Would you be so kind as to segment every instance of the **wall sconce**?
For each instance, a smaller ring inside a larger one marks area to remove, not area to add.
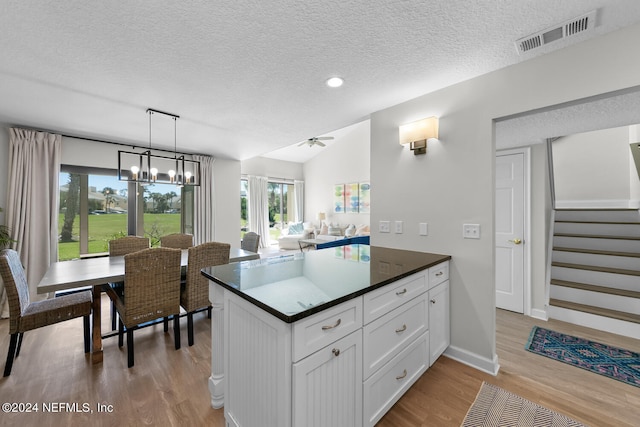
[[[170,184],[181,186],[200,186],[200,162],[186,159],[184,155],[178,156],[176,149],[177,140],[176,123],[179,116],[148,108],[149,122],[149,149],[141,153],[125,151],[118,151],[118,178],[122,181],[132,181],[141,183],[142,185],[155,183]],[[155,155],[151,153],[151,125],[152,115],[156,113],[171,117],[174,122],[174,146],[173,157]]]
[[[439,119],[434,116],[399,126],[399,142],[401,145],[408,144],[414,155],[422,154],[426,154],[427,142],[428,139],[433,138],[438,139],[438,135]]]

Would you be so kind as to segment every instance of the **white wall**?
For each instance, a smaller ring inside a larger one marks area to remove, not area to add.
[[[560,138],[552,143],[556,208],[602,207],[606,208],[621,207],[627,207],[630,197],[630,172],[637,176],[635,169],[631,170],[629,143],[629,126],[619,127],[570,135]]]
[[[370,181],[370,121],[366,120],[341,130],[340,139],[332,145],[325,147],[321,153],[303,164],[305,187],[305,220],[318,225],[316,215],[320,212],[325,212],[327,216],[327,221],[342,224],[370,224],[370,214],[353,213],[333,214],[333,192],[335,184],[344,184]],[[372,186],[371,193],[375,193],[376,189]]]
[[[453,257],[451,265],[451,347],[447,353],[491,372],[497,368],[495,345],[494,223],[494,160],[495,154],[494,123],[497,119],[613,91],[640,85],[640,58],[628,54],[629,40],[640,39],[640,24],[632,27],[560,50],[549,54],[415,99],[375,113],[371,118],[372,244],[377,245],[449,254]],[[405,148],[398,145],[398,125],[433,115],[440,116],[440,142],[430,143],[425,156],[414,156]],[[405,234],[378,234],[376,224],[381,220],[404,220]],[[462,223],[476,223],[481,225],[481,238],[477,240],[462,239]],[[532,224],[533,240],[546,240],[546,227],[537,221]],[[418,236],[418,222],[429,222],[429,236]],[[531,270],[544,271],[543,259],[535,259]],[[545,199],[544,190],[532,191],[534,198]],[[543,163],[532,173],[539,177]],[[553,70],[553,79],[548,78],[549,70]],[[538,152],[533,159],[541,158]]]
[[[303,169],[302,164],[293,162],[279,160],[263,157],[256,157],[241,162],[241,174],[244,175],[265,176],[270,178],[290,180],[303,180]],[[240,184],[238,179],[238,189]]]

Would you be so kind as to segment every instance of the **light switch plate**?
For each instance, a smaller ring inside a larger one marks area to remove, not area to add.
[[[463,238],[470,239],[480,239],[480,225],[478,224],[463,224]]]
[[[390,231],[390,222],[388,221],[379,221],[379,232],[382,233],[389,233]]]
[[[419,223],[419,235],[423,236],[427,236],[428,234],[428,224],[426,223]]]
[[[402,234],[403,232],[403,221],[395,221],[395,233],[398,234]]]

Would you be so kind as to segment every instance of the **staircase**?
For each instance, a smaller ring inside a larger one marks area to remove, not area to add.
[[[640,339],[640,211],[629,209],[614,210],[557,210],[555,215],[549,296],[549,317],[605,331]]]

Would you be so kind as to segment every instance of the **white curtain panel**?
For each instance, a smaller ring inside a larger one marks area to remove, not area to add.
[[[8,174],[8,189],[6,215],[8,225],[16,242],[12,246],[19,253],[26,272],[31,298],[35,300],[44,299],[45,295],[37,295],[37,285],[46,272],[50,264],[57,261],[58,220],[59,202],[59,179],[61,152],[61,135],[10,127]],[[4,297],[4,286],[1,291]]]
[[[294,198],[295,222],[304,222],[304,181],[294,180]]]
[[[194,189],[194,243],[197,245],[202,243],[215,241],[215,229],[214,222],[215,218],[214,189],[214,171],[213,167],[215,160],[212,156],[194,155],[193,159],[200,162],[201,172],[201,186]]]
[[[267,247],[270,245],[269,230],[268,203],[268,181],[267,177],[257,176],[248,176],[248,213],[250,230],[260,235],[260,247]]]

